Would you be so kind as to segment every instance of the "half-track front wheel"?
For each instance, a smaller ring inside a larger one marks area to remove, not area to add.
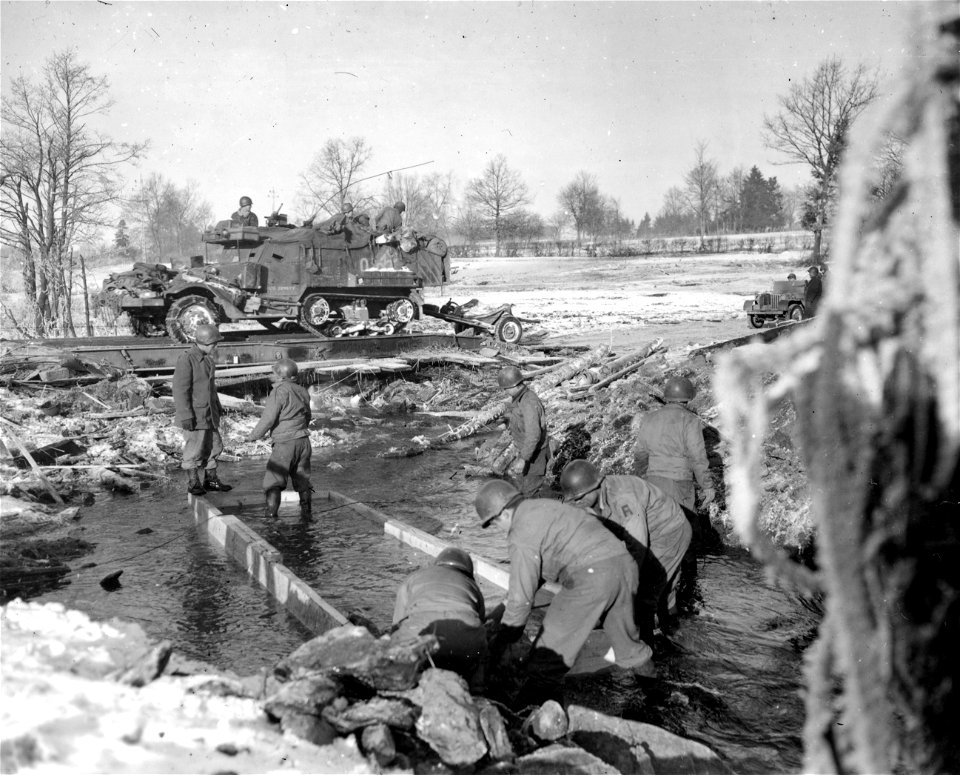
[[[172,304],[166,317],[166,328],[171,338],[179,342],[188,343],[194,341],[196,328],[200,325],[219,325],[219,314],[217,309],[209,299],[198,295],[188,295],[175,300]]]
[[[311,294],[305,298],[301,307],[299,319],[300,325],[308,331],[324,337],[323,327],[331,317],[331,310],[329,302],[319,294]]]
[[[759,315],[748,315],[748,320],[749,326],[753,328],[758,329],[764,327],[765,321],[763,317]]]
[[[495,329],[495,336],[502,342],[509,344],[516,344],[521,340],[523,332],[522,325],[518,319],[509,315],[504,315],[497,323]]]

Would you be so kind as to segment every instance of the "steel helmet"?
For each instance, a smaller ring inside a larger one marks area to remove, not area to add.
[[[820,271],[819,267],[815,266],[812,266],[808,268],[808,273],[813,276],[819,275]]]
[[[240,207],[248,206],[252,206],[253,203],[251,198],[247,196],[242,196],[239,201]]]
[[[282,379],[291,379],[297,377],[299,369],[296,362],[288,358],[283,358],[274,363],[272,369],[275,374]]]
[[[405,204],[401,201],[397,201],[394,206],[396,210],[400,212],[404,212],[405,210]]]
[[[209,345],[221,341],[222,337],[216,325],[202,324],[196,327],[194,338],[197,343],[203,345]]]
[[[696,393],[695,389],[691,381],[684,377],[671,377],[665,384],[663,397],[665,402],[686,402],[693,399]]]
[[[485,527],[507,507],[514,501],[521,497],[520,493],[515,486],[504,480],[494,480],[482,485],[475,498],[474,505],[481,522],[481,527]]]
[[[448,566],[460,570],[470,576],[474,576],[474,568],[472,560],[469,554],[462,549],[454,547],[448,547],[441,551],[437,557],[434,564],[438,566]]]
[[[577,459],[570,462],[564,467],[560,479],[560,483],[564,496],[564,500],[570,500],[578,498],[594,490],[600,486],[602,479],[600,472],[593,464],[586,460]]]
[[[344,202],[341,208],[341,213],[349,213],[353,211],[353,207],[352,203],[348,202]]]
[[[511,365],[507,365],[501,369],[498,375],[498,383],[501,389],[505,389],[517,386],[524,381],[524,376],[518,367]]]

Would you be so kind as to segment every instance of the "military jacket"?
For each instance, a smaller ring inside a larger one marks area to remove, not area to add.
[[[570,582],[572,572],[588,568],[593,563],[629,554],[624,544],[613,535],[596,517],[577,507],[548,499],[523,500],[515,509],[508,534],[510,569],[509,589],[502,623],[506,626],[519,627],[524,625],[529,615],[537,589],[545,581]]]
[[[597,508],[599,516],[619,525],[657,557],[670,556],[685,537],[688,522],[679,504],[660,489],[639,477],[627,475],[608,475],[602,480]]]
[[[308,426],[312,418],[309,392],[303,387],[289,380],[284,380],[275,386],[268,397],[260,421],[251,433],[251,439],[263,438],[269,431],[273,442],[288,441],[309,436]]]
[[[522,391],[513,397],[507,410],[506,415],[509,425],[509,430],[518,455],[524,462],[531,462],[547,442],[547,429],[543,404],[535,392],[525,387]]]
[[[485,615],[484,599],[476,581],[464,572],[452,567],[431,565],[416,571],[403,582],[398,590],[393,617],[393,624],[403,623],[404,628],[418,633],[433,622],[447,620],[456,620],[471,626],[482,626]]]
[[[215,387],[215,361],[211,354],[205,354],[195,343],[190,349],[180,355],[175,366],[172,387],[175,402],[176,420],[178,424],[191,420],[195,422],[195,429],[218,429],[222,411]]]
[[[703,490],[713,488],[708,476],[708,463],[702,431],[702,421],[692,412],[679,404],[669,404],[643,417],[638,429],[635,449],[638,475],[658,476],[679,481],[689,481],[693,478]]]

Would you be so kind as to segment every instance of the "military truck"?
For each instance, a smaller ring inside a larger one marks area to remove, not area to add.
[[[764,291],[756,293],[753,301],[745,301],[743,307],[748,317],[748,324],[753,328],[762,328],[768,320],[773,322],[790,320],[797,321],[802,320],[805,314],[804,301],[805,281],[787,280],[785,281],[774,281],[772,291]]]
[[[166,334],[179,342],[191,342],[197,325],[255,321],[268,331],[303,330],[325,337],[395,334],[421,315],[423,302],[422,286],[446,281],[450,275],[446,244],[436,236],[420,235],[410,229],[390,235],[377,235],[355,219],[338,225],[336,234],[320,228],[287,226],[285,216],[273,214],[265,227],[244,227],[224,220],[201,235],[206,255],[190,257],[189,266],[177,272],[160,265],[138,264],[131,271],[106,279],[99,298],[129,315],[136,335],[155,336]]]

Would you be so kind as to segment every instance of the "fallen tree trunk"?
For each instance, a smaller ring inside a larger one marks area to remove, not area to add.
[[[418,440],[416,446],[390,449],[377,455],[386,458],[412,457],[430,448],[438,448],[449,442],[469,437],[503,416],[510,404],[510,399],[503,400],[498,397],[496,401],[488,404],[481,409],[475,417],[435,438]],[[531,382],[529,386],[545,401],[552,395],[551,390],[598,362],[610,351],[605,345],[566,362],[560,367],[538,379]]]
[[[642,350],[607,364],[603,368],[609,375],[598,382],[587,386],[573,388],[566,394],[570,399],[580,398],[595,394],[601,389],[621,378],[637,370],[653,355],[662,350],[662,338]]]

